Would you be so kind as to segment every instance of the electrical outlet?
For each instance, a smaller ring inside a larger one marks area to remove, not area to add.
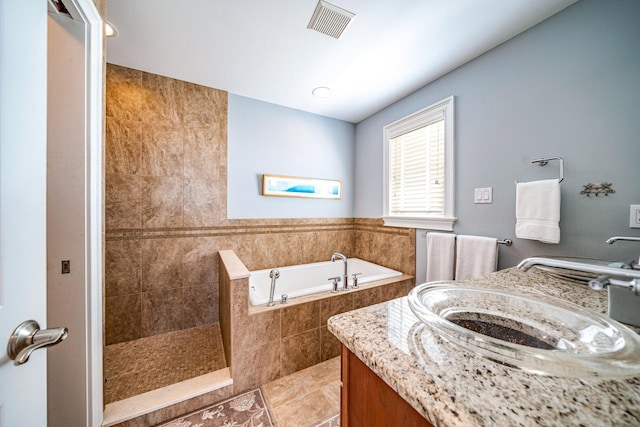
[[[640,205],[630,205],[630,228],[640,228]]]

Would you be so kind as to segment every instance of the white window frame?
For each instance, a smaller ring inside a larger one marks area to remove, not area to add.
[[[454,179],[455,174],[454,167],[454,95],[403,118],[384,127],[383,178],[383,219],[386,226],[452,231],[453,225],[457,219],[454,215],[455,210]],[[398,216],[390,216],[389,211],[389,203],[390,155],[389,151],[391,139],[427,125],[437,116],[445,117],[445,177],[444,200],[444,215],[435,217],[425,216],[414,217]]]

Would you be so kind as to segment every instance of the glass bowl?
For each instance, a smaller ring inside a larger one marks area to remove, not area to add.
[[[416,286],[408,295],[409,306],[417,317],[447,341],[499,363],[536,374],[566,377],[592,377],[613,378],[640,376],[640,336],[627,327],[607,317],[566,301],[542,295],[531,296],[519,293],[464,286],[457,286],[447,282],[434,282]]]

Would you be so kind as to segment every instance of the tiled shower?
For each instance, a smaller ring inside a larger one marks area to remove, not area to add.
[[[107,69],[106,130],[105,265],[105,404],[226,366],[219,325],[218,251],[232,249],[249,270],[329,260],[334,250],[414,275],[415,235],[410,231],[383,227],[378,219],[290,219],[226,220],[227,132],[227,92],[109,64]],[[320,362],[321,355],[296,362],[299,369]]]

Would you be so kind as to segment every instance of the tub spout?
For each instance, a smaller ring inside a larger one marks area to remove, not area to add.
[[[331,261],[334,262],[338,259],[342,259],[344,267],[344,271],[342,276],[343,284],[342,290],[348,290],[348,265],[346,256],[340,253],[336,252],[334,252],[331,257]]]
[[[278,269],[272,269],[269,274],[269,276],[271,279],[270,294],[269,301],[267,305],[267,306],[271,307],[275,305],[274,298],[274,296],[276,281],[280,276],[280,273]]]

